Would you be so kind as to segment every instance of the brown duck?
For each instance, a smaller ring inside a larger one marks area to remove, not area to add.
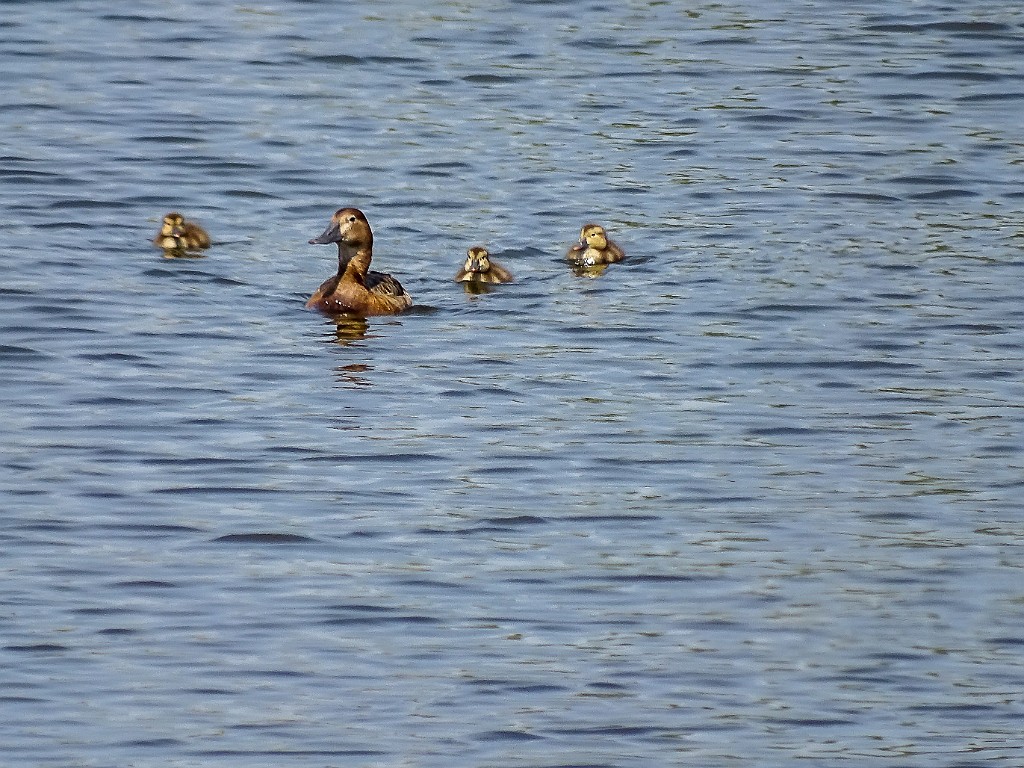
[[[356,208],[342,208],[335,213],[328,228],[318,237],[308,241],[312,244],[338,243],[338,272],[321,285],[305,304],[307,308],[316,309],[329,315],[351,314],[364,317],[399,313],[412,305],[412,299],[397,279],[388,274],[369,270],[372,257],[373,235],[365,215]]]

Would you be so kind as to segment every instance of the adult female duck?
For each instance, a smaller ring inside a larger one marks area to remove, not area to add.
[[[613,263],[621,261],[625,256],[624,252],[619,246],[609,239],[603,227],[597,224],[585,224],[581,230],[579,241],[570,248],[566,257],[580,266],[593,266]]]
[[[307,308],[316,309],[329,315],[350,314],[364,317],[399,313],[412,305],[412,299],[399,282],[389,274],[370,271],[373,241],[372,231],[364,214],[356,208],[342,208],[335,213],[328,228],[318,237],[308,241],[312,244],[338,243],[338,272],[322,284],[306,303]]]
[[[464,266],[454,277],[455,282],[475,282],[489,284],[507,283],[513,280],[512,273],[494,261],[490,259],[489,253],[484,247],[474,246],[467,249],[467,256]]]

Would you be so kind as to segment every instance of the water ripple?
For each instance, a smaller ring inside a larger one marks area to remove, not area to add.
[[[5,756],[20,765],[254,764],[613,766],[904,763],[940,753],[961,764],[1010,764],[1020,751],[1020,579],[1021,403],[1022,87],[1021,11],[1014,5],[807,8],[752,2],[695,5],[534,0],[501,8],[450,2],[338,8],[326,2],[210,6],[187,1],[114,9],[92,2],[6,4],[0,201],[3,205],[2,497]],[[418,303],[404,316],[336,324],[302,307],[334,265],[334,253],[305,244],[340,205],[359,205],[374,224],[374,266],[398,275]],[[215,242],[202,258],[166,259],[151,243],[163,214],[176,209],[203,223]],[[563,257],[585,222],[601,222],[628,253],[623,263],[577,275]],[[468,293],[450,278],[477,242],[518,277],[490,292]]]

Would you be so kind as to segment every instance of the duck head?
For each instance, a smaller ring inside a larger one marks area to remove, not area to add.
[[[582,227],[579,241],[573,250],[586,250],[588,247],[599,251],[604,250],[608,247],[607,235],[603,227],[596,224],[587,224]]]
[[[184,218],[180,213],[172,212],[163,217],[160,233],[161,237],[176,237],[181,236],[184,232]]]
[[[358,249],[372,247],[373,238],[371,229],[365,216],[360,210],[353,208],[344,208],[338,210],[333,216],[327,229],[318,237],[309,240],[309,244],[323,244],[338,243],[340,248],[344,247]]]
[[[490,269],[489,253],[485,248],[478,246],[473,246],[468,249],[467,256],[464,267],[465,271],[475,273],[487,273]]]

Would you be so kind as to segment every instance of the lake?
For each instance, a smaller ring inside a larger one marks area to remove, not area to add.
[[[1024,746],[1024,308],[1024,8],[1011,2],[698,2],[571,0],[226,3],[5,2],[0,102],[1,418],[0,746],[10,764],[37,768],[552,767],[1017,766]],[[302,307],[336,265],[333,246],[308,245],[341,206],[363,209],[375,231],[374,268],[397,276],[416,301],[404,315],[337,322]],[[563,255],[589,221],[601,222],[628,257],[599,274],[574,274]],[[164,213],[177,210],[207,227],[214,243],[202,258],[165,258],[151,243]],[[469,246],[480,244],[517,278],[480,294],[452,282]]]

